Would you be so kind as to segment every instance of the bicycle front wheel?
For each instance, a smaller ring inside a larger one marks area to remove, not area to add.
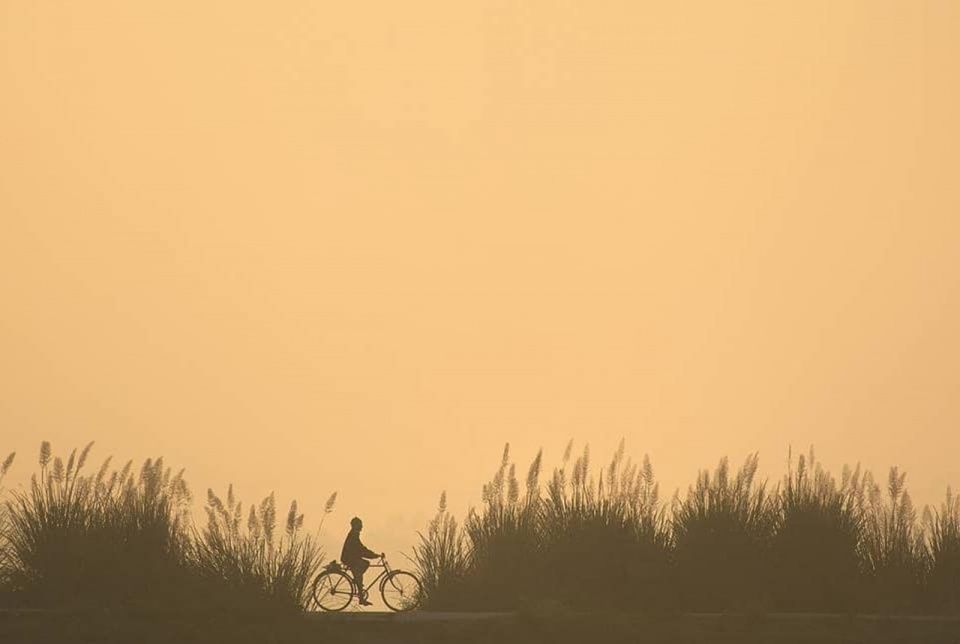
[[[421,584],[417,577],[410,573],[400,570],[389,573],[381,584],[380,590],[383,599],[388,608],[397,612],[413,610],[419,605],[422,595],[422,589]]]
[[[316,577],[312,590],[313,599],[316,605],[324,611],[337,612],[347,607],[352,600],[354,592],[352,580],[342,572],[331,571],[322,573]]]

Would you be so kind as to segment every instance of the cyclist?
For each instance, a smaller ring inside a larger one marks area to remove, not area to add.
[[[364,525],[359,517],[354,517],[351,521],[351,529],[346,538],[342,549],[341,558],[342,563],[350,569],[352,573],[357,586],[361,605],[367,606],[371,605],[364,590],[363,575],[370,565],[367,559],[373,559],[385,557],[383,553],[378,554],[367,548],[360,540],[360,533]]]

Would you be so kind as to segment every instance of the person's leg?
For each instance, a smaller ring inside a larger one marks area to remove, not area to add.
[[[354,584],[357,590],[357,594],[362,600],[363,576],[363,572],[358,566],[354,564],[349,567]]]
[[[361,603],[367,602],[367,593],[365,592],[364,581],[364,574],[369,565],[369,563],[365,561],[361,561],[354,564],[352,570],[357,589],[357,593]]]

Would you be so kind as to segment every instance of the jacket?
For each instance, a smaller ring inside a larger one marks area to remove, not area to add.
[[[341,556],[341,562],[348,565],[363,559],[372,559],[379,558],[380,554],[372,551],[362,544],[359,537],[359,531],[353,529],[348,533],[343,546]]]

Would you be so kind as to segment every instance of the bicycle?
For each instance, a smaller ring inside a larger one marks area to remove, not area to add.
[[[385,557],[380,557],[380,564],[371,564],[371,568],[384,568],[365,588],[359,589],[351,575],[336,561],[330,562],[314,580],[312,588],[312,597],[315,604],[323,611],[338,612],[347,607],[354,597],[360,597],[359,590],[365,595],[378,583],[380,593],[386,606],[396,612],[414,610],[419,604],[422,593],[422,585],[418,578],[410,572],[396,569],[391,569]]]

